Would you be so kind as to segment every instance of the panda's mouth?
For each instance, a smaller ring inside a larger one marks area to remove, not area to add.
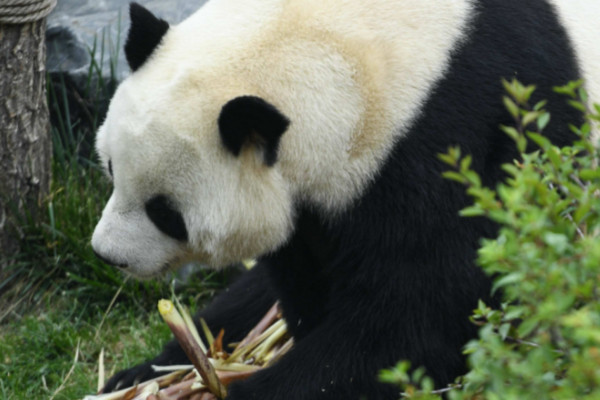
[[[173,261],[166,262],[159,266],[151,269],[147,268],[142,268],[138,266],[134,265],[133,266],[124,264],[115,266],[125,273],[132,276],[137,279],[144,280],[150,280],[154,278],[158,278],[164,276],[170,271],[176,270],[180,266],[185,262],[181,262],[178,260],[171,260]]]
[[[172,263],[166,263],[153,270],[138,268],[125,265],[121,266],[118,266],[120,270],[136,279],[144,281],[146,280],[150,280],[164,276],[167,272],[173,269]]]
[[[164,263],[157,271],[158,272],[153,273],[154,276],[165,275],[167,272],[176,270],[185,264],[193,261],[193,258],[188,255],[176,257],[171,260]]]
[[[144,263],[136,263],[128,265],[118,265],[117,267],[126,273],[138,279],[144,280],[149,279],[158,278],[165,275],[169,272],[174,271],[186,264],[191,262],[198,261],[198,259],[194,257],[187,251],[182,254],[171,255],[173,256],[160,264],[159,259],[157,263],[148,262]]]

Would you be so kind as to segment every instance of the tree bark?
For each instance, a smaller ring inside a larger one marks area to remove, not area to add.
[[[49,118],[46,95],[45,61],[46,51],[44,38],[46,23],[43,19],[36,22],[16,25],[0,24],[0,275],[19,249],[23,234],[20,228],[24,215],[28,214],[37,221],[44,198],[48,195],[50,180],[51,144]]]

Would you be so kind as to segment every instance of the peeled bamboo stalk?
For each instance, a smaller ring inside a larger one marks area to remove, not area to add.
[[[168,370],[173,371],[165,375],[117,392],[92,396],[86,396],[84,400],[217,400],[226,394],[226,386],[233,382],[245,379],[265,367],[274,364],[293,344],[293,340],[287,336],[287,328],[276,303],[261,320],[234,349],[229,355],[222,346],[223,331],[215,338],[210,335],[208,355],[189,313],[177,302],[177,308],[171,301],[161,300],[159,304],[159,311],[171,329],[193,365],[171,366]],[[158,370],[167,370],[165,366]],[[172,368],[181,368],[174,372]],[[208,326],[202,328],[208,331]]]
[[[237,346],[238,348],[242,348],[245,346],[261,334],[278,319],[278,317],[280,314],[278,303],[275,303],[262,319],[258,323]]]
[[[133,387],[125,388],[115,392],[95,395],[85,397],[84,400],[117,400],[130,399],[132,395],[137,395],[143,391],[146,386],[150,385],[154,382],[158,383],[159,387],[164,387],[172,385],[174,382],[178,382],[185,373],[184,369],[179,371],[174,371],[162,376],[140,383]]]
[[[226,389],[219,379],[214,368],[197,340],[199,336],[194,325],[190,326],[184,322],[184,319],[170,300],[159,300],[158,308],[161,315],[173,333],[186,354],[192,362],[203,379],[210,391],[220,399],[224,399],[226,395]]]

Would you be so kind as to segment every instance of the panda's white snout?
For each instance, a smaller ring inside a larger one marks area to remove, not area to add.
[[[92,236],[91,245],[96,256],[107,264],[122,269],[128,273],[140,278],[151,277],[163,273],[166,268],[185,253],[186,243],[169,236],[162,232],[149,217],[146,211],[141,207],[130,209],[120,205],[128,203],[116,200],[114,193],[106,206]],[[168,227],[175,233],[179,233],[181,237],[188,232],[182,228],[176,230],[170,226]],[[173,216],[167,213],[168,218]],[[158,210],[159,215],[162,210]]]
[[[181,254],[181,245],[174,240],[167,238],[158,232],[146,218],[145,224],[143,219],[132,222],[124,222],[122,218],[112,220],[109,215],[104,215],[93,234],[91,243],[94,254],[106,264],[120,269],[139,278],[151,277],[163,273]]]
[[[128,265],[115,262],[109,259],[98,252],[94,249],[93,248],[94,255],[104,263],[108,265],[122,269],[127,269]]]

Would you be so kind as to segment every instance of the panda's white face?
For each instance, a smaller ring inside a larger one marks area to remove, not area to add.
[[[405,133],[435,82],[443,75],[451,53],[460,40],[472,8],[469,0],[404,0],[401,7],[386,0],[359,2],[308,0],[211,0],[198,12],[178,26],[170,27],[147,61],[121,84],[111,103],[107,118],[97,135],[97,150],[106,169],[110,169],[115,188],[92,237],[92,246],[99,256],[139,277],[149,277],[186,260],[195,259],[217,267],[272,251],[286,241],[293,229],[294,211],[297,203],[308,203],[332,218],[360,195],[397,139]],[[250,125],[250,133],[237,150],[235,133],[229,143],[220,122],[227,106],[242,96],[252,96],[252,101],[243,98],[238,105],[245,110],[226,113],[234,129],[247,117],[249,125],[257,122],[245,112],[256,106],[270,118],[270,105],[289,123],[273,143],[267,133]]]
[[[155,275],[171,265],[190,259],[200,260],[210,265],[221,266],[260,254],[281,244],[290,232],[292,220],[292,202],[288,186],[277,169],[266,165],[261,152],[252,148],[244,149],[236,158],[222,145],[217,124],[220,109],[216,105],[203,107],[202,100],[177,95],[177,100],[165,92],[147,91],[142,87],[144,80],[130,79],[121,85],[111,105],[109,116],[97,135],[97,150],[113,179],[113,192],[93,235],[92,244],[96,252],[110,263],[126,267],[128,272],[141,277]],[[181,105],[167,113],[161,108],[165,103],[176,101]],[[159,102],[151,99],[156,95],[163,96]]]

